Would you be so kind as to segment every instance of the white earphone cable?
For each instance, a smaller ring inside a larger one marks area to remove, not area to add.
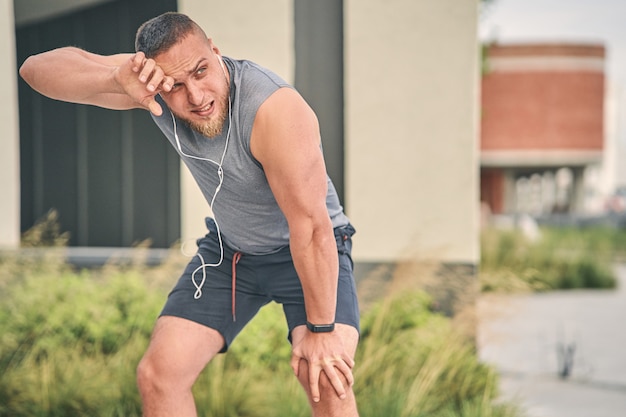
[[[228,147],[230,137],[232,122],[232,112],[230,92],[228,94],[228,128],[225,141],[224,149],[220,159],[219,163],[211,159],[188,154],[183,151],[180,142],[177,132],[177,126],[174,114],[172,112],[173,129],[174,137],[179,151],[182,156],[192,159],[209,162],[217,165],[218,184],[216,188],[210,203],[211,210],[213,209],[215,200],[222,186],[224,178],[223,164]],[[191,277],[192,282],[196,289],[194,295],[194,299],[199,299],[202,295],[202,288],[206,280],[206,267],[217,267],[222,264],[224,257],[224,247],[219,224],[214,212],[213,216],[217,231],[220,250],[220,257],[217,263],[206,263],[204,259],[200,253],[196,253],[202,264],[194,270]],[[199,284],[196,280],[196,274],[202,269],[202,278]],[[220,59],[220,63],[227,83],[229,83],[222,61]],[[184,249],[181,246],[181,251]]]

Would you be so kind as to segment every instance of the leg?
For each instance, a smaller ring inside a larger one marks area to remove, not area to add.
[[[348,386],[347,381],[343,381],[346,388],[347,396],[344,400],[339,398],[330,382],[323,372],[320,378],[320,402],[313,402],[309,388],[308,375],[308,364],[302,359],[298,379],[306,391],[313,413],[313,417],[358,417],[357,406],[352,388]],[[357,330],[354,327],[342,324],[336,324],[335,331],[340,333],[346,349],[353,358],[356,351],[359,337]],[[299,340],[303,337],[304,333],[308,331],[305,326],[299,326],[294,328],[291,335],[294,345],[298,344]]]
[[[224,339],[217,331],[197,323],[181,318],[169,316],[162,316],[158,320],[154,330],[150,344],[138,367],[137,374],[137,380],[143,404],[144,417],[176,416],[183,417],[193,417],[197,415],[191,389],[200,372],[207,364],[224,346]]]

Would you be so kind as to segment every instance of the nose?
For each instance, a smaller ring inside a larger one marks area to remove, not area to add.
[[[187,85],[187,92],[189,104],[190,103],[194,105],[198,105],[202,104],[203,100],[203,92],[201,88],[195,83],[192,82]]]

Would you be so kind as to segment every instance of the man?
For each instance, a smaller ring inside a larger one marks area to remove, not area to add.
[[[252,62],[224,58],[217,47],[188,16],[168,12],[141,25],[136,36],[136,54],[98,55],[68,46],[29,57],[20,68],[20,75],[36,90],[50,98],[120,110],[136,108],[147,109],[191,171],[212,208],[214,219],[206,219],[209,233],[198,241],[198,251],[173,289],[156,324],[149,346],[138,367],[138,380],[145,416],[196,416],[191,388],[200,372],[215,355],[226,350],[238,333],[263,305],[273,300],[283,305],[292,344],[291,366],[308,395],[314,416],[358,416],[352,388],[354,356],[358,341],[358,307],[350,257],[352,228],[339,203],[335,190],[326,173],[316,116],[299,94],[276,75]]]

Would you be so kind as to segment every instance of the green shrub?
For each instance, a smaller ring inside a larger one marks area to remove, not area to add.
[[[168,292],[160,285],[162,271],[145,267],[107,268],[100,271],[76,272],[60,265],[4,259],[0,265],[2,291],[0,295],[0,417],[101,417],[140,417],[141,404],[135,381],[136,366],[147,346],[153,323]],[[455,330],[449,319],[430,311],[431,299],[420,291],[402,291],[399,296],[385,298],[364,313],[361,344],[357,353],[355,392],[362,416],[418,417],[475,416],[514,417],[520,414],[506,414],[509,406],[493,405],[498,379],[494,371],[478,361],[472,341]],[[272,303],[263,309],[235,341],[228,355],[219,355],[201,374],[193,390],[201,417],[309,416],[306,397],[289,365],[290,352],[282,309]]]
[[[407,291],[383,301],[364,315],[361,344],[356,359],[358,366],[354,375],[359,384],[355,388],[355,392],[360,401],[361,416],[397,416],[414,417],[447,415],[452,412],[461,413],[467,402],[482,404],[483,415],[488,415],[498,408],[492,404],[496,395],[497,376],[492,369],[478,361],[473,342],[452,326],[451,320],[430,311],[431,300],[425,293],[417,291]]]
[[[541,228],[541,238],[536,241],[529,240],[517,230],[487,230],[481,234],[481,256],[480,275],[482,291],[542,291],[556,289],[589,288],[615,288],[616,280],[611,267],[612,262],[621,256],[622,250],[614,243],[618,239],[610,229],[565,229]]]
[[[138,271],[119,271],[99,280],[94,274],[70,272],[68,268],[58,275],[44,273],[44,268],[31,264],[32,269],[25,268],[20,277],[4,288],[0,302],[0,415],[5,416],[126,416],[139,415],[139,399],[134,382],[134,371],[142,351],[146,348],[153,323],[163,299],[163,295],[148,291]]]

